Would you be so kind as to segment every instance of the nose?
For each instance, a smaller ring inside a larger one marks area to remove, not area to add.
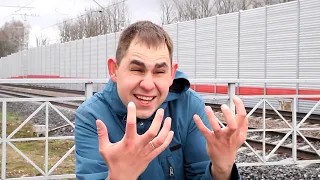
[[[147,91],[149,91],[155,88],[155,86],[152,76],[149,74],[147,74],[143,79],[140,84],[141,87]]]

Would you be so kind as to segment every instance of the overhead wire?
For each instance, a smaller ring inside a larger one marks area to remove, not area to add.
[[[10,16],[19,11],[23,8],[24,8],[28,6],[37,0],[33,0],[31,1],[25,5],[20,7],[19,9],[12,13],[8,15],[4,18],[2,19],[5,19]]]
[[[50,28],[63,23],[66,22],[72,21],[80,18],[87,15],[92,13],[93,12],[89,12],[84,14],[83,14],[77,17],[66,20],[62,21],[64,22],[57,23],[41,29],[40,31],[42,31],[46,29]],[[104,10],[116,5],[121,4],[119,3],[124,3],[125,1],[129,1],[127,0],[119,0],[119,1],[113,4],[109,5],[102,9],[104,9]]]

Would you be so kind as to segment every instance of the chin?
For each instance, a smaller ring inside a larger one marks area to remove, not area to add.
[[[137,118],[142,119],[146,119],[152,116],[152,114],[147,114],[143,113],[141,114],[137,114]]]
[[[136,117],[140,119],[146,119],[152,116],[155,112],[154,110],[152,111],[144,112],[143,110],[142,112],[140,111],[141,112],[137,111],[137,113]]]

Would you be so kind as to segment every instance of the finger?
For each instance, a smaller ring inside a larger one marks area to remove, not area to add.
[[[99,149],[101,150],[107,147],[110,143],[108,135],[108,131],[107,128],[104,123],[100,120],[96,120],[97,129],[99,144]]]
[[[230,136],[234,133],[237,128],[237,121],[236,123],[234,115],[232,111],[229,107],[224,104],[221,107],[221,109],[224,115],[225,119],[227,123],[227,134]]]
[[[155,147],[156,148],[161,146],[165,141],[171,128],[171,122],[172,122],[170,117],[167,117],[165,120],[164,124],[158,136],[152,140],[152,142]]]
[[[150,153],[149,152],[148,160],[150,161],[152,160],[157,156],[164,150],[166,149],[171,142],[173,138],[174,132],[172,131],[170,131],[167,136],[163,144],[157,148],[155,149]]]
[[[233,100],[235,104],[236,108],[237,115],[236,113],[237,119],[238,127],[242,129],[244,127],[245,129],[248,123],[246,115],[247,115],[245,107],[242,100],[236,96],[235,97],[234,95]]]
[[[193,117],[196,125],[200,131],[204,136],[207,140],[211,139],[211,135],[212,135],[211,131],[204,125],[200,117],[199,117],[196,113]]]
[[[243,102],[239,97],[235,96],[233,98],[234,105],[235,103],[236,110],[236,114],[240,115],[241,116],[245,117],[247,113]]]
[[[211,125],[215,133],[219,133],[221,129],[221,128],[218,122],[218,118],[215,116],[213,111],[211,107],[207,106],[205,107],[205,111],[208,117],[209,122]]]
[[[157,110],[155,117],[150,127],[147,131],[146,133],[145,133],[141,136],[142,140],[141,144],[146,145],[148,143],[157,136],[158,133],[163,119],[164,114],[164,110],[162,109],[158,109],[160,110]]]
[[[130,141],[134,139],[137,134],[136,125],[136,108],[134,103],[132,102],[131,101],[128,105],[127,121],[126,126],[125,139]]]

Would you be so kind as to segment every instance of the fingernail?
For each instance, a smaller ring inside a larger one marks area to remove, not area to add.
[[[98,121],[97,119],[96,122],[97,130],[101,129],[100,128]]]
[[[211,109],[211,107],[207,106],[205,107],[205,111],[209,112]]]
[[[128,106],[134,107],[135,105],[132,101],[128,103]]]
[[[158,110],[161,116],[162,115],[164,114],[164,110],[161,108],[159,109]]]
[[[226,104],[222,104],[221,108],[226,109],[227,109],[227,105]]]

